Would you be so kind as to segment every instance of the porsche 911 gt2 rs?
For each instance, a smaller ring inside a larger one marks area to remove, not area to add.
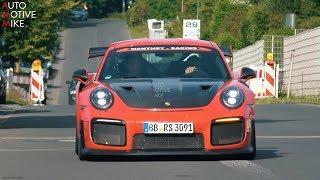
[[[250,159],[254,158],[256,153],[254,114],[254,95],[244,82],[256,76],[254,71],[248,68],[243,68],[239,78],[235,77],[227,63],[222,52],[216,44],[208,41],[180,39],[138,39],[112,43],[109,47],[90,48],[89,53],[90,58],[102,56],[100,65],[96,73],[90,73],[84,69],[80,69],[74,72],[73,77],[78,83],[76,97],[76,143],[75,150],[81,160],[98,155],[231,155],[238,154]]]

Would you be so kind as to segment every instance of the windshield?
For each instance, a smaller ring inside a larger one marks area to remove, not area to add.
[[[100,76],[100,80],[104,80],[122,78],[211,78],[225,80],[230,79],[230,77],[226,67],[218,51],[214,49],[203,51],[196,50],[172,51],[167,50],[155,51],[130,51],[124,50],[112,51],[105,62],[102,72]]]

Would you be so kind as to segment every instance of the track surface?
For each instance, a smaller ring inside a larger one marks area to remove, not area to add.
[[[0,179],[47,180],[68,179],[94,179],[123,180],[127,179],[134,180],[176,180],[189,179],[204,180],[235,179],[239,180],[250,179],[320,179],[318,164],[320,160],[319,154],[320,150],[320,107],[305,105],[273,105],[257,106],[256,128],[257,134],[257,159],[252,161],[236,160],[224,160],[211,158],[185,157],[180,158],[172,157],[163,157],[128,159],[104,159],[100,161],[83,162],[79,161],[74,153],[74,107],[67,105],[67,100],[65,80],[69,80],[73,71],[78,68],[88,66],[86,56],[87,49],[91,46],[100,46],[110,42],[129,38],[125,21],[109,20],[90,20],[89,22],[76,24],[71,28],[63,32],[61,59],[56,66],[62,67],[51,82],[51,104],[61,104],[42,107],[0,107]],[[89,68],[93,70],[97,63],[92,63]]]

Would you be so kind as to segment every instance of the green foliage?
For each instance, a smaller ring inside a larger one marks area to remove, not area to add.
[[[236,49],[250,45],[259,40],[265,35],[269,34],[282,35],[293,35],[293,30],[285,27],[285,14],[290,13],[296,13],[297,17],[297,28],[302,29],[314,28],[320,26],[320,0],[293,0],[289,2],[286,0],[241,0],[199,0],[200,4],[199,9],[199,17],[201,20],[201,39],[212,40],[224,44],[230,44]],[[147,19],[152,18],[167,20],[171,23],[166,27],[169,32],[169,37],[182,37],[182,19],[195,18],[196,14],[197,0],[184,0],[184,13],[181,12],[181,0],[136,0],[132,7],[128,13],[128,21],[130,25],[145,23]]]
[[[180,6],[179,7],[180,1],[181,0],[147,0],[147,6],[150,7],[146,10],[148,10],[146,14],[148,16],[145,18],[151,19],[155,18],[156,19],[163,19],[165,20],[172,19],[176,18],[179,12]]]
[[[160,0],[162,1],[156,0],[136,0],[128,11],[127,13],[128,17],[128,21],[129,25],[135,25],[141,23],[145,23],[147,19],[162,19],[166,20],[170,19],[174,19],[178,16],[179,10],[178,10],[180,6],[179,5],[180,0]]]
[[[183,22],[179,20],[176,20],[174,21],[170,23],[169,23],[167,27],[165,27],[168,31],[168,36],[173,38],[176,37],[182,37],[183,35]]]
[[[307,29],[315,28],[319,26],[320,24],[320,16],[315,16],[311,17],[307,19],[301,20],[300,24],[298,25],[301,27]]]
[[[132,8],[130,8],[127,12],[127,20],[129,25],[132,26],[140,24],[145,23],[147,18],[147,11],[149,7],[147,3],[147,0],[140,0],[135,2],[134,1]]]
[[[147,38],[149,36],[148,27],[147,29],[147,25],[145,22],[144,24],[134,25],[136,26],[132,26],[128,27],[130,28],[130,34],[131,38],[135,39],[140,38]]]
[[[106,17],[111,13],[121,12],[122,10],[122,1],[120,0],[89,0],[85,1],[87,2],[90,8],[89,7],[88,11],[91,17],[102,18],[102,17]]]

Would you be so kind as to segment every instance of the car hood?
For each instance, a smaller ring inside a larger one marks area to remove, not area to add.
[[[214,80],[210,79],[191,79],[145,79],[138,80],[134,80],[114,80],[107,82],[110,86],[118,95],[129,107],[138,108],[183,108],[200,107],[208,105],[212,100],[216,94],[219,88],[223,85],[223,81]]]

